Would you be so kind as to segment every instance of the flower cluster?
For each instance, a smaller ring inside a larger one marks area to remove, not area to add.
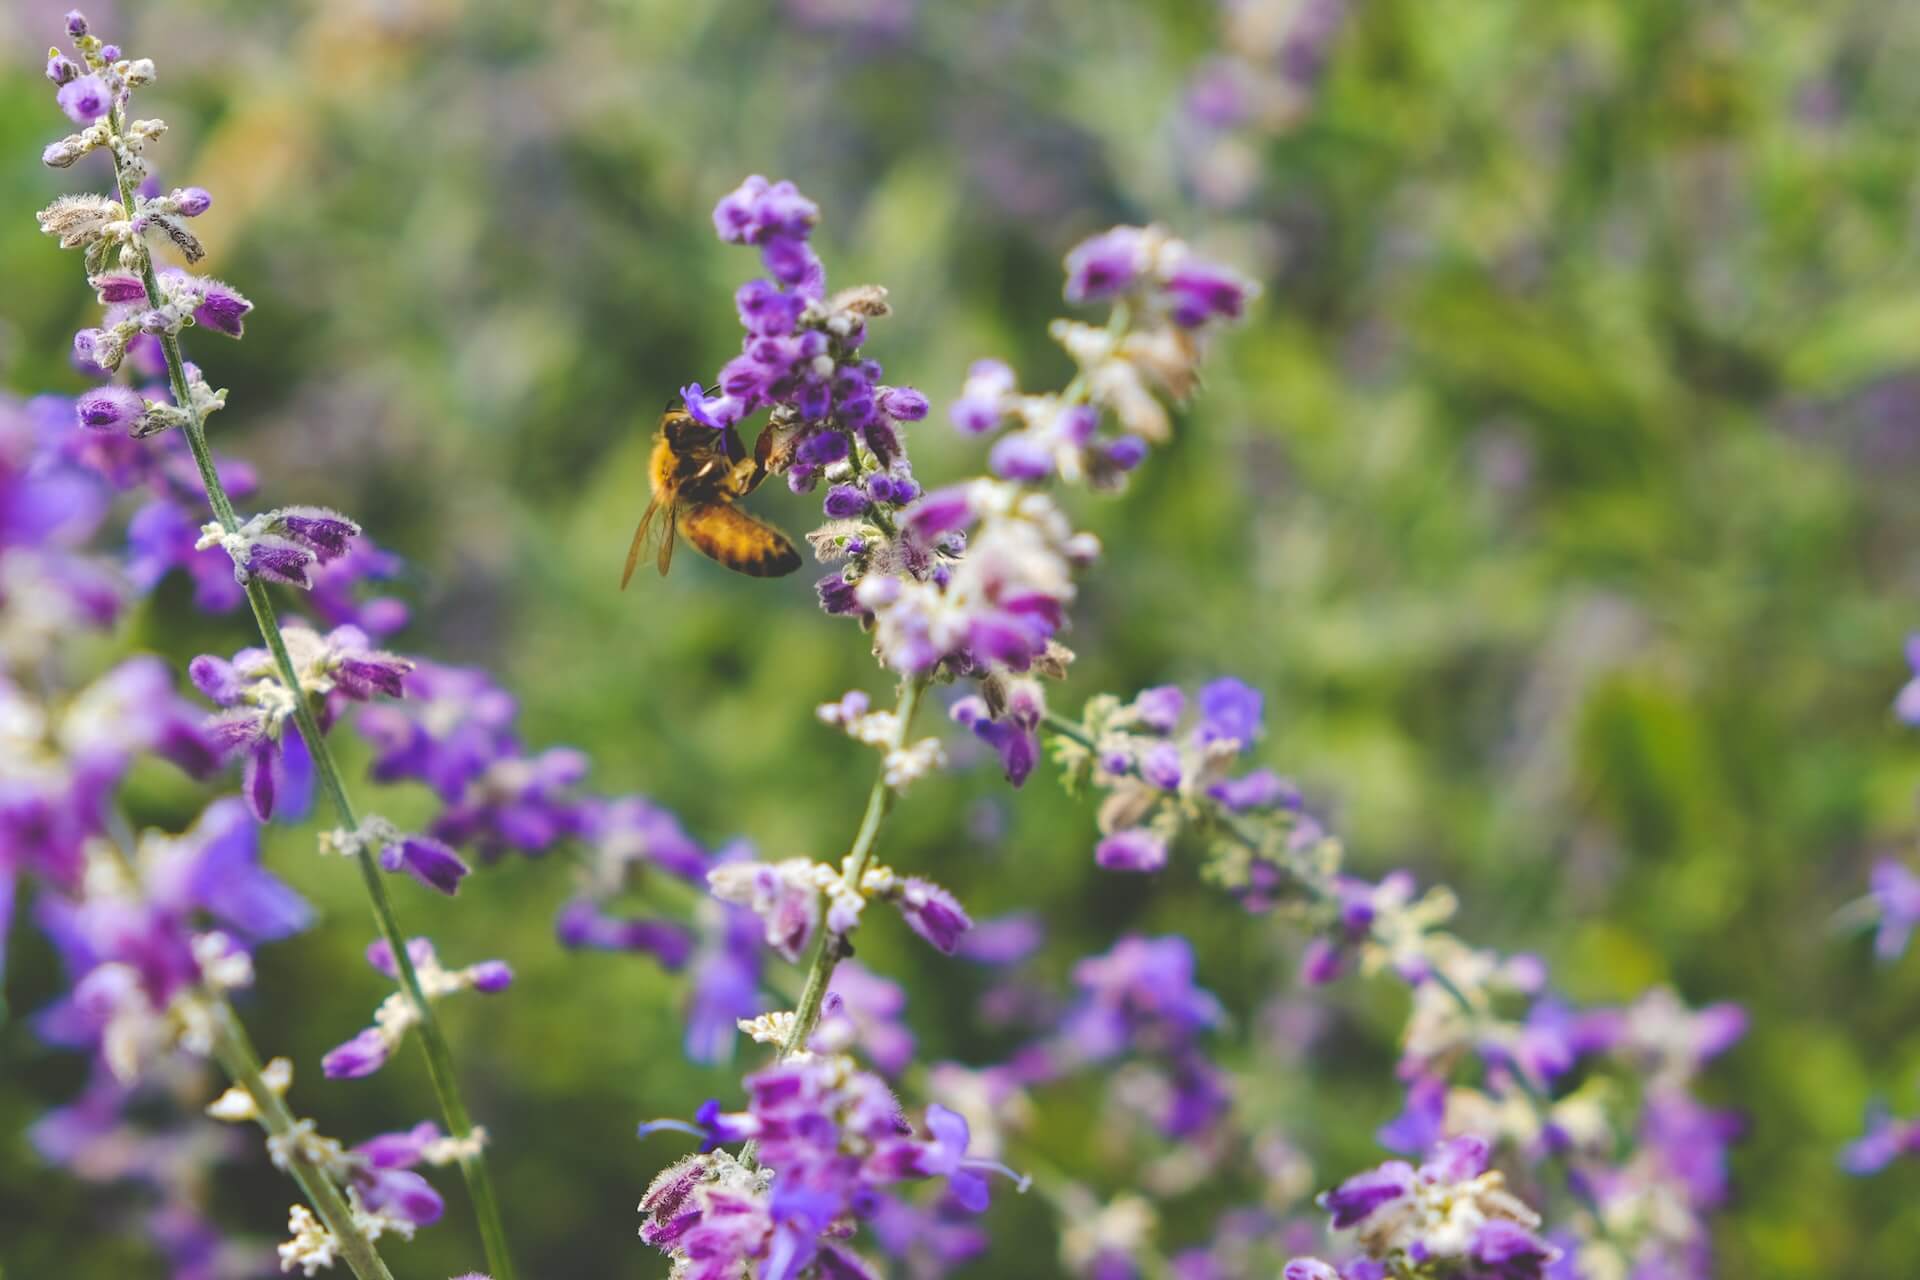
[[[869,697],[862,691],[852,690],[837,701],[820,705],[815,712],[822,722],[839,727],[851,738],[883,752],[885,784],[896,791],[903,791],[914,781],[946,764],[945,749],[937,737],[927,737],[908,744],[905,740],[906,727],[896,712],[872,709]]]
[[[1263,707],[1259,694],[1236,680],[1221,680],[1200,691],[1198,721],[1178,740],[1187,700],[1175,689],[1149,689],[1125,705],[1110,697],[1093,699],[1081,723],[1054,723],[1056,753],[1070,782],[1092,781],[1103,790],[1101,864],[1131,870],[1139,859],[1113,850],[1146,849],[1146,865],[1160,866],[1174,837],[1189,831],[1206,842],[1208,874],[1252,910],[1272,912],[1304,926],[1309,936],[1300,972],[1308,983],[1326,983],[1351,967],[1392,974],[1408,986],[1411,1003],[1398,1070],[1407,1087],[1406,1110],[1379,1131],[1384,1146],[1414,1155],[1449,1137],[1476,1135],[1509,1151],[1530,1171],[1559,1167],[1573,1201],[1567,1235],[1555,1242],[1585,1269],[1705,1266],[1710,1240],[1705,1218],[1727,1198],[1726,1150],[1742,1129],[1737,1117],[1699,1103],[1691,1088],[1705,1067],[1744,1033],[1744,1015],[1728,1004],[1693,1013],[1668,991],[1654,990],[1624,1009],[1577,1009],[1552,994],[1542,961],[1469,946],[1443,928],[1456,904],[1444,888],[1419,894],[1405,871],[1372,882],[1344,873],[1342,847],[1305,811],[1295,790],[1264,769],[1229,778],[1223,771],[1258,734]],[[1635,1137],[1623,1156],[1614,1139],[1622,1131]]]
[[[1082,960],[1073,971],[1081,999],[1065,1013],[1055,1034],[1018,1056],[1014,1068],[1023,1085],[1044,1083],[1128,1056],[1136,1065],[1113,1080],[1123,1108],[1144,1109],[1154,1126],[1169,1139],[1196,1140],[1223,1119],[1231,1098],[1225,1074],[1206,1057],[1202,1039],[1224,1021],[1224,1010],[1215,995],[1196,984],[1194,951],[1183,937],[1150,938],[1125,937],[1107,953]]]
[[[374,1023],[324,1056],[322,1067],[327,1078],[358,1078],[372,1074],[383,1066],[421,1016],[406,993],[396,991],[386,997],[376,1011]],[[414,938],[407,945],[408,956],[424,994],[432,1001],[467,989],[490,995],[506,990],[512,981],[512,971],[500,960],[483,961],[454,971],[440,966],[434,946],[425,938]],[[367,947],[366,958],[371,966],[389,979],[398,980],[399,974],[393,949],[383,940],[376,940]]]
[[[518,705],[485,671],[417,661],[403,674],[398,691],[404,702],[367,707],[355,719],[355,728],[375,748],[372,776],[380,782],[421,781],[433,790],[444,806],[429,828],[433,836],[453,846],[471,848],[489,862],[511,850],[535,856],[586,830],[590,809],[576,791],[588,772],[588,759],[575,749],[555,747],[534,754],[524,750],[514,728]]]
[[[1184,106],[1182,152],[1192,182],[1202,197],[1217,206],[1238,206],[1257,190],[1263,168],[1259,146],[1268,138],[1293,132],[1311,112],[1335,44],[1347,23],[1351,0],[1226,0],[1221,6],[1221,48],[1190,77]]]
[[[757,246],[771,279],[750,280],[735,293],[736,308],[746,333],[741,354],[723,368],[711,394],[695,382],[683,390],[686,408],[698,421],[724,432],[763,407],[772,409],[764,443],[768,469],[786,476],[794,491],[811,490],[824,477],[830,484],[823,504],[829,517],[846,521],[871,513],[876,521],[919,495],[902,440],[901,425],[926,417],[928,403],[916,390],[882,384],[882,366],[861,354],[869,320],[889,314],[885,289],[864,285],[828,296],[824,266],[808,241],[820,211],[788,181],[772,182],[755,174],[719,202],[713,214],[716,232],[723,242]]]
[[[352,1148],[320,1133],[312,1119],[299,1119],[286,1131],[268,1134],[267,1147],[274,1166],[288,1172],[298,1163],[331,1180],[345,1191],[354,1226],[371,1243],[391,1234],[410,1241],[418,1228],[436,1223],[444,1212],[444,1199],[416,1169],[419,1165],[442,1166],[457,1162],[483,1147],[486,1134],[477,1128],[466,1141],[451,1139],[428,1121],[411,1129],[378,1135]],[[299,1270],[308,1277],[332,1266],[342,1253],[342,1242],[304,1205],[295,1204],[289,1212],[289,1239],[277,1248],[281,1271]],[[235,1124],[266,1121],[260,1099],[236,1084],[205,1109],[213,1118]],[[260,1073],[266,1088],[281,1102],[292,1085],[293,1065],[285,1058],[272,1060]]]
[[[913,932],[944,953],[952,955],[972,921],[951,893],[920,877],[902,877],[885,866],[869,866],[857,873],[850,859],[839,868],[796,857],[776,863],[730,862],[709,871],[707,880],[716,899],[748,908],[763,922],[766,945],[788,960],[799,960],[823,922],[830,933],[844,936],[856,927],[867,902],[878,898],[894,905]]]
[[[944,1178],[944,1198],[963,1212],[981,1213],[989,1201],[988,1175],[999,1173],[1026,1184],[1004,1166],[969,1154],[969,1126],[960,1115],[936,1104],[927,1109],[924,1136],[913,1129],[885,1082],[837,1055],[806,1055],[747,1076],[747,1109],[724,1114],[713,1101],[700,1108],[696,1127],[670,1122],[641,1126],[642,1135],[665,1127],[700,1134],[707,1150],[667,1168],[651,1184],[639,1206],[648,1219],[640,1237],[674,1259],[674,1276],[702,1280],[752,1273],[770,1280],[867,1278],[880,1274],[848,1245],[863,1221],[872,1222],[884,1248],[903,1242],[878,1227],[897,1203],[893,1188],[905,1182]],[[758,1164],[716,1148],[747,1140],[757,1145]]]
[[[195,658],[188,669],[195,686],[221,709],[207,724],[207,732],[224,755],[244,760],[242,792],[255,815],[263,822],[272,817],[277,799],[288,794],[300,795],[293,807],[304,812],[310,785],[308,749],[293,723],[304,699],[310,701],[324,730],[347,702],[368,702],[381,693],[398,698],[403,692],[402,680],[412,665],[406,660],[370,647],[369,638],[355,627],[340,627],[324,635],[298,624],[284,629],[283,638],[298,679],[298,689],[287,686],[274,655],[261,648],[242,649],[230,661],[210,654]]]
[[[1300,798],[1294,786],[1269,769],[1229,776],[1237,761],[1253,748],[1262,730],[1264,700],[1260,692],[1228,676],[1203,686],[1193,700],[1196,713],[1184,734],[1179,731],[1187,719],[1188,697],[1172,685],[1146,689],[1126,704],[1107,695],[1090,700],[1082,719],[1092,746],[1064,738],[1056,739],[1056,751],[1071,780],[1086,781],[1106,793],[1098,814],[1101,837],[1094,852],[1097,864],[1114,871],[1154,872],[1166,865],[1169,844],[1186,828],[1205,821],[1212,813],[1281,813],[1297,823]]]
[[[1352,1231],[1366,1258],[1384,1267],[1363,1274],[1404,1274],[1408,1268],[1420,1268],[1419,1274],[1451,1277],[1455,1280],[1542,1280],[1561,1252],[1534,1233],[1541,1218],[1505,1189],[1503,1174],[1488,1168],[1489,1148],[1483,1140],[1468,1136],[1441,1141],[1418,1168],[1397,1159],[1346,1181],[1320,1198],[1336,1229]],[[1364,1273],[1350,1266],[1343,1273],[1316,1259],[1301,1259],[1287,1265],[1286,1280],[1332,1280]]]
[[[1893,858],[1880,858],[1869,871],[1869,894],[1842,915],[1852,915],[1855,922],[1875,925],[1874,952],[1880,964],[1891,964],[1906,955],[1915,927],[1920,924],[1920,875],[1905,863]],[[1897,1119],[1876,1103],[1869,1112],[1864,1133],[1841,1152],[1840,1163],[1850,1174],[1865,1175],[1876,1173],[1902,1156],[1920,1155],[1920,1121]],[[1894,715],[1908,726],[1920,728],[1920,632],[1908,637],[1904,653],[1912,675],[1897,693],[1893,706]]]
[[[412,664],[373,645],[407,619],[397,600],[362,598],[361,584],[395,575],[399,562],[364,539],[356,522],[323,507],[285,506],[248,518],[231,506],[256,488],[251,470],[216,458],[205,441],[205,421],[227,401],[181,353],[181,335],[196,326],[239,339],[253,305],[233,287],[156,261],[165,244],[194,264],[204,253],[186,224],[212,205],[202,188],[160,189],[143,155],[165,124],[132,116],[132,91],[155,80],[152,62],[124,57],[75,12],[66,21],[74,57],[54,52],[45,68],[59,104],[80,130],[46,149],[45,162],[64,169],[97,150],[110,159],[115,191],[64,195],[40,214],[41,229],[81,255],[103,319],[74,336],[73,366],[101,383],[76,398],[0,404],[0,705],[6,751],[30,766],[0,780],[0,902],[10,903],[21,871],[40,881],[34,915],[69,964],[73,992],[36,1019],[49,1040],[97,1054],[115,1090],[92,1089],[66,1113],[87,1119],[49,1130],[48,1153],[96,1152],[126,1125],[108,1114],[184,1057],[215,1057],[236,1083],[214,1111],[263,1124],[276,1165],[295,1174],[311,1200],[295,1207],[281,1265],[312,1273],[341,1257],[363,1277],[379,1268],[372,1241],[439,1217],[440,1200],[408,1167],[436,1154],[348,1152],[284,1110],[289,1069],[255,1064],[226,995],[252,981],[251,947],[305,926],[306,905],[259,866],[259,821],[304,813],[315,773],[325,776],[347,829],[322,842],[449,892],[466,868],[446,845],[353,816],[323,736],[346,704],[399,695]],[[156,659],[133,658],[87,684],[71,670],[77,633],[111,627],[129,590],[151,591],[177,568],[191,576],[197,607],[223,613],[250,599],[266,647],[192,662],[192,680],[220,710],[210,719],[190,711]],[[116,793],[134,755],[160,754],[201,778],[234,754],[245,758],[241,797],[214,801],[185,835],[135,838]],[[229,1274],[231,1256],[182,1191],[149,1226],[182,1275]],[[126,527],[125,558],[85,554],[118,494],[145,495]],[[498,963],[445,974],[426,961],[437,994],[462,986],[497,991],[509,978]],[[266,583],[294,586],[327,629],[276,622]],[[437,1037],[412,974],[389,963],[386,972],[414,990],[389,1002],[383,1027],[418,1018]],[[464,1118],[444,1155],[469,1166],[479,1150]],[[14,663],[34,663],[39,702],[22,694]],[[368,881],[385,928],[395,929],[377,876]],[[477,1210],[498,1214],[475,1180]]]

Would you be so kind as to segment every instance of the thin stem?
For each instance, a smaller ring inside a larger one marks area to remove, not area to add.
[[[805,1045],[816,1027],[834,968],[851,950],[842,936],[827,930],[816,947],[791,1030],[782,1048],[782,1056],[791,1056]],[[895,803],[896,791],[887,783],[884,759],[870,790],[864,814],[846,862],[843,879],[857,887],[871,859],[881,824]],[[899,737],[894,746],[902,746],[910,729],[925,682],[916,678],[903,681],[895,711]]]
[[[454,1076],[451,1053],[431,1004],[422,990],[373,852],[359,842],[355,855],[379,931],[393,953],[401,987],[415,1009],[429,1076],[451,1136],[464,1142],[474,1129]],[[269,594],[259,578],[249,578],[244,588],[260,633],[288,690],[294,692],[294,715],[321,782],[344,829],[357,830],[359,821],[337,766],[292,662]],[[204,421],[192,398],[178,335],[164,331],[160,337],[175,403],[185,414],[184,432],[216,520],[231,534],[240,526],[234,508],[221,480],[206,438]],[[482,1154],[477,1150],[460,1160],[494,1280],[516,1280],[499,1211]],[[149,300],[156,303],[161,296],[152,252],[136,237],[141,277]],[[130,217],[135,206],[135,184],[115,152],[115,175],[122,203]],[[123,114],[117,107],[109,118],[116,133],[124,127]]]
[[[328,1172],[314,1164],[293,1142],[284,1145],[289,1154],[287,1170],[339,1246],[340,1254],[358,1280],[394,1280],[371,1240],[356,1225],[350,1205]],[[258,1113],[260,1124],[271,1137],[286,1139],[295,1131],[296,1119],[282,1098],[264,1081],[258,1056],[226,998],[208,992],[207,999],[215,1015],[214,1054],[231,1080],[250,1096]]]
[[[792,1027],[780,1050],[782,1059],[800,1052],[817,1027],[832,975],[839,962],[851,954],[852,948],[843,935],[825,929],[815,948],[796,1008]],[[887,782],[884,758],[870,790],[862,820],[846,860],[842,878],[857,887],[872,858],[880,827],[896,801],[896,792]],[[913,676],[902,683],[894,712],[898,726],[894,748],[903,745],[911,727],[926,680]],[[750,1167],[758,1144],[750,1141],[744,1146],[739,1160]]]

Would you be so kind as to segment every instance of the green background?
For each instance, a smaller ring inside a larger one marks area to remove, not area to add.
[[[1754,1030],[1704,1087],[1750,1120],[1718,1238],[1724,1276],[1905,1274],[1920,1243],[1916,1168],[1850,1181],[1833,1161],[1875,1093],[1913,1110],[1920,960],[1878,972],[1831,916],[1861,892],[1870,859],[1911,845],[1920,742],[1889,715],[1920,578],[1919,8],[1893,0],[1781,3],[1650,0],[1360,0],[1307,116],[1238,135],[1254,186],[1230,204],[1199,198],[1183,89],[1220,37],[1217,11],[1192,0],[920,4],[900,34],[802,20],[780,5],[409,0],[268,5],[177,1],[92,9],[96,27],[162,69],[140,110],[174,126],[155,152],[163,179],[210,188],[209,267],[257,302],[244,344],[189,343],[233,407],[214,421],[217,444],[261,467],[265,500],[344,508],[409,560],[407,651],[492,667],[521,698],[526,741],[589,749],[597,790],[650,794],[710,844],[744,833],[769,856],[835,855],[855,827],[871,762],[811,715],[845,688],[885,689],[854,630],[816,612],[806,574],[766,585],[683,555],[672,578],[615,591],[658,404],[738,349],[730,292],[756,264],[711,236],[710,205],[748,171],[790,177],[819,202],[830,281],[885,283],[897,308],[867,350],[943,407],[974,357],[1005,356],[1038,388],[1067,372],[1045,338],[1066,247],[1114,221],[1160,220],[1266,283],[1254,319],[1219,345],[1202,399],[1123,499],[1071,499],[1108,548],[1076,608],[1067,710],[1094,692],[1237,673],[1269,694],[1264,762],[1298,777],[1369,875],[1406,864],[1461,891],[1466,937],[1544,954],[1575,997],[1618,1001],[1655,982],[1749,1007]],[[504,956],[520,974],[513,993],[445,1011],[527,1273],[556,1278],[664,1275],[635,1235],[639,1192],[677,1147],[632,1142],[632,1125],[738,1086],[679,1057],[679,983],[638,958],[560,953],[550,927],[573,873],[559,856],[484,868],[452,902],[398,885],[403,919],[455,961]],[[1384,985],[1335,988],[1318,1038],[1278,1044],[1261,1009],[1293,998],[1291,941],[1199,885],[1189,860],[1152,882],[1096,874],[1089,811],[1041,773],[1017,796],[984,767],[921,785],[887,828],[886,859],[950,884],[979,916],[1036,907],[1053,929],[1040,969],[1052,981],[1127,930],[1187,932],[1238,1024],[1219,1052],[1247,1073],[1246,1108],[1312,1154],[1320,1187],[1376,1159],[1369,1131],[1395,1108],[1390,1066],[1404,998]],[[417,1054],[360,1083],[322,1081],[317,1056],[363,1023],[384,985],[357,957],[371,930],[354,881],[301,831],[277,834],[270,860],[325,910],[322,928],[266,952],[247,1018],[261,1046],[301,1064],[295,1102],[348,1140],[431,1113]],[[64,350],[92,310],[75,261],[36,232],[31,213],[71,182],[33,159],[64,127],[37,68],[64,4],[1,5],[0,378],[12,393],[79,389]],[[15,1019],[0,1031],[0,1266],[20,1280],[156,1274],[126,1223],[138,1198],[46,1172],[21,1132],[79,1081]],[[923,1056],[985,1061],[1008,1046],[970,1019],[981,979],[886,926],[861,941],[868,963],[907,982]],[[1075,1089],[1042,1097],[1035,1150],[1104,1196],[1139,1177]],[[140,607],[121,641],[181,658],[245,643],[243,617],[199,618],[177,579]],[[1044,1202],[1001,1197],[987,1274],[1053,1274],[1054,1229]],[[271,1237],[291,1192],[253,1153],[216,1175],[223,1221]],[[447,1277],[480,1263],[454,1178],[448,1221],[392,1255],[400,1276]],[[927,484],[977,471],[982,453],[935,415],[911,439]],[[40,940],[19,932],[5,993],[17,1015],[50,999],[58,978]],[[1242,1169],[1164,1215],[1168,1248],[1199,1239],[1226,1199],[1256,1194]],[[158,767],[135,778],[138,817],[177,828],[204,799]],[[793,530],[816,508],[770,488],[756,504]],[[402,822],[428,812],[424,794],[402,788],[377,803]]]

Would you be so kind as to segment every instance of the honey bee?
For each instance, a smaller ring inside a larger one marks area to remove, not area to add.
[[[762,432],[753,456],[747,458],[733,430],[713,431],[676,404],[669,406],[659,425],[649,464],[651,499],[634,535],[621,581],[623,590],[632,577],[659,516],[657,567],[663,577],[669,570],[677,534],[684,536],[696,549],[731,570],[756,577],[780,577],[798,570],[802,559],[787,534],[736,507],[738,500],[751,492],[765,479],[772,441],[771,430]]]

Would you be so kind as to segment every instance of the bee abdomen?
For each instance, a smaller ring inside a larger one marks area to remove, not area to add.
[[[799,569],[801,558],[792,541],[781,531],[728,504],[690,506],[682,511],[680,530],[696,549],[732,570],[754,577],[780,577]]]

